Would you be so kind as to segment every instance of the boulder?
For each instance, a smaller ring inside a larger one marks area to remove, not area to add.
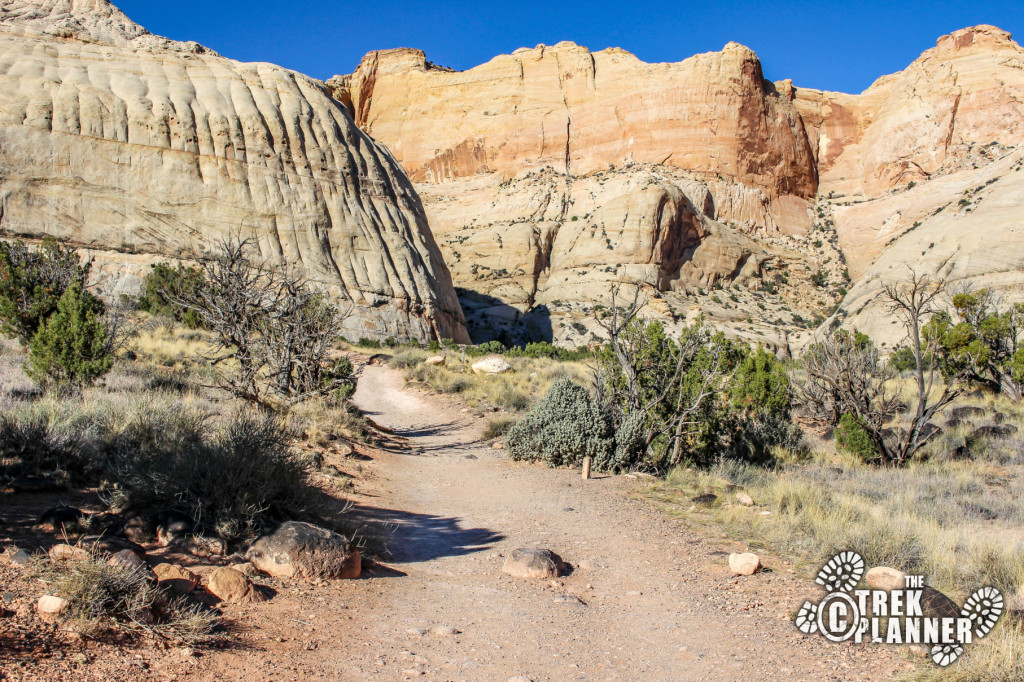
[[[514,577],[521,578],[530,578],[549,579],[559,577],[565,568],[565,564],[559,556],[550,550],[546,549],[521,548],[512,551],[505,560],[502,571]]]
[[[733,553],[729,555],[729,566],[731,571],[736,575],[752,575],[758,571],[761,567],[760,559],[757,554],[749,553]]]
[[[199,585],[199,577],[194,573],[188,569],[177,565],[166,563],[162,563],[153,567],[153,571],[160,585],[168,587],[177,594],[182,595],[190,593]]]
[[[59,619],[67,610],[70,602],[60,597],[49,595],[44,595],[38,599],[36,607],[37,612],[41,619],[47,622],[53,622]]]
[[[904,589],[905,585],[905,573],[897,569],[889,567],[874,567],[867,571],[864,579],[869,588],[877,590],[883,590],[888,591],[900,589]]]
[[[271,576],[310,579],[345,579],[358,578],[361,571],[360,554],[344,536],[308,523],[291,521],[281,524],[274,532],[258,539],[246,553],[246,558],[255,566]]]
[[[754,501],[751,496],[745,493],[741,492],[736,494],[736,498],[738,503],[743,506],[750,507],[755,505]]]
[[[49,551],[49,556],[51,560],[56,562],[63,561],[80,561],[89,559],[91,555],[87,550],[81,547],[64,544],[56,544]]]
[[[109,557],[107,561],[107,565],[120,567],[132,571],[143,573],[150,579],[155,580],[156,577],[145,562],[134,552],[130,550],[122,550]]]
[[[222,601],[233,603],[250,603],[264,600],[263,595],[243,573],[228,567],[220,567],[213,571],[207,579],[207,589]]]
[[[424,364],[428,365],[437,366],[446,366],[446,360],[445,356],[440,355],[437,355],[426,358]]]
[[[921,604],[923,615],[927,618],[956,618],[960,617],[961,607],[950,598],[931,586],[925,585],[922,589]]]
[[[512,371],[512,367],[505,358],[497,355],[489,355],[474,362],[471,367],[474,374],[499,374]]]

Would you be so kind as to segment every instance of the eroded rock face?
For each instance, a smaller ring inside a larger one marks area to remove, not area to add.
[[[86,248],[98,260],[94,272],[109,295],[137,289],[150,264],[165,259],[189,259],[232,234],[255,238],[265,259],[300,267],[309,278],[355,309],[348,322],[350,335],[466,339],[460,307],[415,190],[389,153],[353,124],[345,108],[332,99],[321,82],[270,64],[234,62],[192,43],[179,43],[151,35],[104,0],[0,0],[0,182],[0,236],[38,238],[50,234]]]
[[[327,81],[333,95],[351,109],[358,125],[387,144],[415,183],[464,303],[476,341],[499,336],[493,330],[519,324],[530,337],[582,343],[567,332],[579,320],[562,302],[606,303],[611,282],[641,281],[652,293],[703,288],[737,277],[750,256],[766,249],[747,243],[749,235],[805,234],[811,222],[807,209],[818,184],[813,154],[790,96],[764,80],[756,54],[737,43],[675,64],[646,64],[619,48],[595,52],[568,42],[517,51],[461,73],[433,66],[419,50],[401,49],[369,53],[354,73]]]
[[[333,78],[327,85],[363,128],[388,145],[416,183],[474,330],[518,324],[536,335],[579,344],[593,340],[589,323],[571,304],[604,303],[610,281],[640,281],[667,319],[679,320],[695,309],[729,332],[785,350],[807,343],[811,332],[799,331],[839,307],[839,316],[885,342],[896,343],[899,330],[875,304],[882,283],[907,275],[907,267],[1019,295],[1024,290],[1019,179],[1024,140],[1024,52],[1004,30],[980,25],[945,36],[904,71],[881,78],[860,96],[798,88],[789,81],[765,83],[755,54],[736,44],[674,64],[649,65],[616,48],[593,53],[572,43],[518,50],[461,73],[430,65],[421,51],[405,49],[369,53],[352,75]],[[732,284],[769,294],[720,303],[701,290]],[[778,276],[779,298],[760,282],[766,264]]]
[[[946,279],[951,285],[994,288],[1010,303],[1024,296],[1024,241],[1019,237],[1024,208],[1024,50],[1006,32],[991,26],[976,26],[944,36],[905,70],[882,78],[858,96],[797,90],[795,103],[801,111],[818,157],[822,196],[831,197],[828,208],[854,283],[839,305],[839,319],[891,347],[903,340],[904,330],[890,318],[880,297],[883,285],[907,279],[911,266],[918,273]]]

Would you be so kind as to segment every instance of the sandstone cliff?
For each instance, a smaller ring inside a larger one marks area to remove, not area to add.
[[[910,268],[945,279],[959,286],[994,287],[1011,299],[1024,299],[1024,179],[1020,170],[1024,162],[1024,50],[1006,32],[992,26],[976,26],[943,37],[904,71],[881,78],[859,96],[797,89],[795,98],[817,157],[824,208],[832,221],[855,283],[837,311],[838,318],[890,344],[901,342],[902,330],[889,319],[877,297],[883,284],[906,277]]]
[[[583,315],[618,280],[642,282],[664,316],[679,321],[700,311],[736,334],[783,346],[808,340],[807,327],[833,313],[896,344],[898,333],[873,302],[883,282],[906,275],[908,265],[949,278],[999,286],[1019,297],[1024,258],[1016,230],[1022,214],[1012,179],[1024,144],[1024,53],[1005,31],[980,25],[945,36],[905,70],[882,78],[860,95],[807,90],[786,81],[765,83],[756,54],[736,44],[674,64],[646,64],[620,49],[592,52],[570,43],[519,50],[462,73],[436,67],[419,50],[401,49],[368,53],[354,73],[327,81],[332,94],[349,108],[359,126],[387,144],[417,185],[473,327],[492,331],[502,320],[548,326],[557,338],[583,343],[595,329]]]
[[[803,241],[812,222],[808,210],[818,186],[814,155],[791,97],[764,80],[758,59],[751,50],[731,42],[722,52],[699,55],[676,64],[646,64],[618,48],[594,52],[569,42],[515,51],[462,73],[436,67],[419,50],[401,49],[369,53],[352,75],[332,78],[326,85],[364,130],[385,142],[415,182],[453,275],[477,339],[501,334],[503,324],[524,320],[533,331],[581,344],[596,328],[584,314],[591,304],[604,300],[614,281],[644,282],[664,313],[681,321],[696,303],[697,292],[739,280],[758,286],[762,263],[781,254],[766,240]],[[780,247],[799,262],[789,243]]]
[[[161,259],[193,257],[218,239],[234,234],[255,237],[264,256],[299,268],[337,297],[355,305],[348,332],[351,336],[449,337],[465,341],[464,319],[448,271],[432,235],[418,195],[393,157],[358,127],[319,81],[270,64],[234,62],[192,43],[180,43],[150,35],[105,0],[0,0],[0,235],[35,238],[50,234],[93,250],[103,286],[111,293],[135,288],[148,265]]]

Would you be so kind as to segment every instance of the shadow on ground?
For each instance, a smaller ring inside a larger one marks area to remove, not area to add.
[[[405,563],[423,562],[445,557],[462,556],[486,550],[505,537],[501,534],[485,528],[463,528],[460,519],[430,514],[421,514],[404,511],[362,506],[349,511],[350,515],[375,524],[385,524],[391,531],[385,542],[390,562]]]

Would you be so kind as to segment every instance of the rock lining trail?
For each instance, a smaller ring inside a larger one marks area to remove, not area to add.
[[[442,680],[733,680],[820,680],[887,679],[909,662],[891,649],[834,645],[799,633],[786,615],[816,593],[809,579],[794,577],[780,560],[766,559],[769,572],[733,579],[724,552],[740,549],[737,543],[696,533],[628,493],[641,483],[628,477],[600,475],[584,482],[577,471],[555,470],[510,461],[478,437],[484,420],[460,410],[459,402],[405,388],[401,374],[386,367],[366,366],[354,401],[369,417],[407,441],[408,449],[383,449],[362,466],[371,491],[359,498],[357,512],[393,523],[389,546],[394,555],[356,581],[339,581],[334,588],[300,586],[280,591],[272,601],[253,607],[239,607],[242,622],[252,624],[242,647],[209,656],[202,668],[216,678],[398,680],[420,677]],[[516,579],[501,572],[504,556],[519,547],[551,548],[573,567],[571,574],[556,581]]]

